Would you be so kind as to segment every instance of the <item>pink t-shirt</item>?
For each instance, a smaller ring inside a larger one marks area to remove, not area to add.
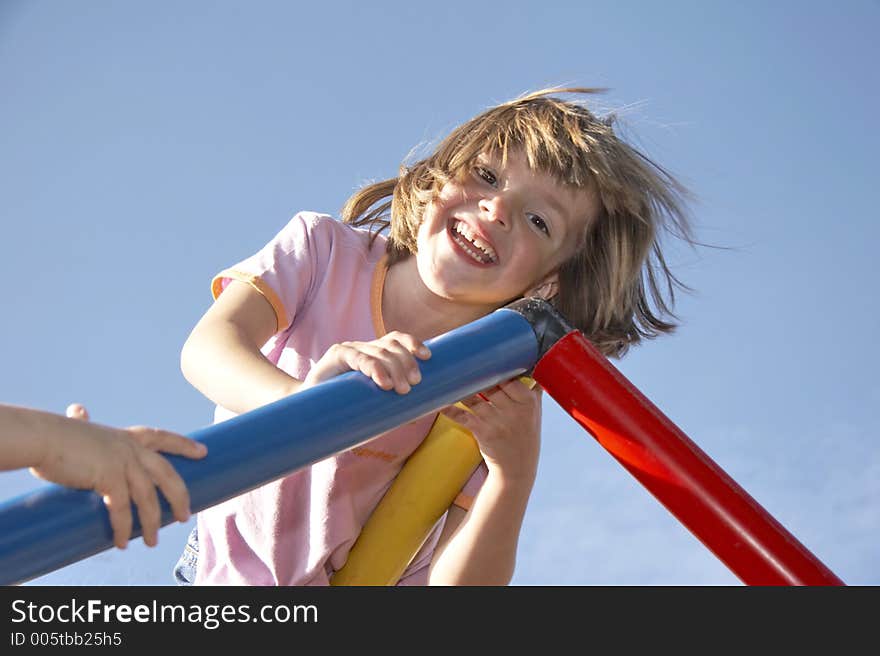
[[[359,532],[411,453],[420,445],[435,419],[433,413],[386,433],[361,446],[323,460],[290,475],[198,513],[199,555],[196,584],[239,585],[327,585],[332,574],[343,566]],[[232,279],[249,284],[266,298],[275,310],[278,331],[261,350],[272,362],[295,378],[303,381],[312,366],[333,344],[345,341],[371,341],[386,333],[381,315],[381,296],[385,271],[385,239],[380,235],[370,247],[368,231],[344,224],[326,215],[305,212],[298,214],[257,254],[215,276],[212,287],[215,299]],[[402,576],[400,584],[426,584],[431,557],[444,522],[442,518]],[[481,464],[454,503],[467,508],[486,476],[485,464]],[[217,423],[234,415],[218,405],[214,416]]]

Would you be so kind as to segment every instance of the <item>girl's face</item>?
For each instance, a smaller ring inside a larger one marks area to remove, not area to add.
[[[448,182],[426,209],[418,231],[416,260],[420,277],[431,292],[446,299],[483,306],[490,310],[550,283],[555,294],[557,268],[576,251],[587,226],[598,213],[598,201],[591,192],[564,187],[548,174],[532,171],[521,153],[511,151],[503,167],[500,158],[480,156],[464,180]]]

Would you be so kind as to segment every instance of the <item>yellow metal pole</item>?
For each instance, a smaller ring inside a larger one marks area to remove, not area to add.
[[[437,521],[446,511],[483,458],[470,431],[440,413],[435,421],[427,437],[410,457],[366,523],[350,552],[346,564],[332,576],[331,585],[362,586],[394,585],[422,545]]]
[[[344,566],[332,576],[331,586],[374,586],[395,585],[430,533],[431,529],[451,505],[482,459],[478,446],[469,430],[440,413],[424,441],[409,458],[365,525],[351,550]],[[533,379],[522,377],[522,381],[531,387],[535,384]],[[462,403],[459,407],[467,409]]]

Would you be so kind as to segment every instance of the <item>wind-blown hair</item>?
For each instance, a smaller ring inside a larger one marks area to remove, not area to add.
[[[523,153],[531,169],[550,175],[564,186],[594,192],[600,201],[599,215],[588,225],[577,252],[559,267],[559,292],[550,302],[607,356],[623,356],[629,346],[675,329],[674,290],[686,287],[671,273],[662,253],[659,235],[665,230],[693,243],[685,208],[689,193],[672,175],[616,135],[612,121],[599,119],[581,103],[553,97],[562,93],[591,94],[602,90],[583,88],[551,88],[530,93],[487,110],[453,130],[429,156],[410,165],[401,165],[398,177],[365,186],[349,198],[342,211],[343,220],[357,226],[369,226],[376,233],[388,231],[387,249],[389,266],[417,252],[417,233],[426,207],[447,181],[467,176],[480,153],[505,158],[511,149]]]

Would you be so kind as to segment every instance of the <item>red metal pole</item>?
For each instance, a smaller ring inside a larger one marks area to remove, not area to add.
[[[535,368],[534,377],[549,394],[634,476],[680,521],[747,585],[846,585],[751,497],[642,394],[580,333],[575,331],[568,334],[553,345]]]

